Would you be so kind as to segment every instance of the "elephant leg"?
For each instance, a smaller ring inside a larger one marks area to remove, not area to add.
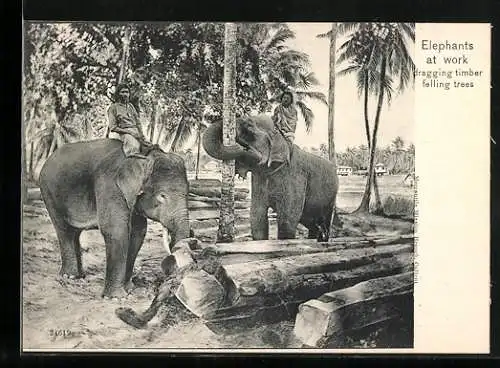
[[[147,219],[144,217],[133,213],[131,221],[131,227],[130,242],[127,257],[126,271],[125,278],[126,288],[131,290],[131,279],[136,258],[143,244],[144,239],[147,231]]]
[[[278,204],[276,209],[277,215],[278,234],[277,235],[278,239],[295,239],[297,227],[299,223],[302,212],[303,204],[303,198],[297,197],[285,196],[282,201]]]
[[[308,239],[317,239],[319,234],[319,230],[317,226],[315,225],[310,225],[312,226],[308,227]]]
[[[262,175],[258,173],[252,173],[251,182],[252,187],[251,200],[251,210],[250,214],[251,226],[251,231],[253,240],[267,240],[269,236],[269,231],[268,210],[269,206],[268,197],[268,186],[267,179]]]
[[[128,209],[121,208],[108,202],[106,206],[98,208],[98,213],[101,232],[105,240],[106,252],[106,263],[105,284],[102,296],[109,297],[124,297],[127,293],[125,290],[125,280],[129,246],[130,242],[129,237],[129,232]]]
[[[60,271],[60,276],[68,276],[71,278],[80,278],[84,277],[81,258],[81,250],[79,238],[82,230],[74,227],[70,225],[65,221],[64,216],[60,214],[53,202],[52,197],[47,190],[43,190],[44,194],[44,199],[49,216],[54,226],[57,236],[59,244],[62,264]]]
[[[73,227],[69,225],[64,226],[56,226],[56,231],[59,242],[60,248],[62,265],[59,273],[62,276],[67,276],[71,278],[83,278],[84,276],[81,257],[81,248],[79,239],[82,230]]]

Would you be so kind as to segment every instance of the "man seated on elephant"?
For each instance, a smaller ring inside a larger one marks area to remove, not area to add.
[[[113,138],[121,140],[123,143],[123,150],[127,156],[140,153],[141,144],[145,143],[145,138],[140,124],[138,112],[130,101],[130,88],[125,84],[119,84],[116,90],[116,100],[108,109],[109,131],[109,138]]]
[[[285,137],[290,146],[292,146],[294,141],[297,122],[298,116],[295,104],[295,99],[293,94],[291,91],[285,90],[281,96],[280,104],[274,110],[272,119],[274,123],[275,130],[275,134],[280,133]],[[273,151],[281,148],[273,146]],[[290,157],[288,157],[289,162]]]

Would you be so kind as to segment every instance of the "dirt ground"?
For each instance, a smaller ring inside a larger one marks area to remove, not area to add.
[[[164,307],[145,329],[136,329],[126,324],[116,317],[115,308],[122,306],[130,307],[137,311],[143,311],[148,307],[153,297],[153,284],[161,271],[158,262],[164,255],[161,236],[161,228],[150,221],[144,245],[137,259],[134,280],[136,288],[126,302],[103,300],[100,296],[104,281],[105,254],[103,238],[97,230],[82,233],[83,261],[86,278],[82,281],[57,281],[60,259],[56,234],[40,200],[30,204],[38,210],[24,211],[23,228],[23,273],[22,296],[23,304],[22,343],[23,349],[47,349],[51,350],[80,349],[152,349],[157,348],[168,349],[197,348],[201,349],[260,348],[297,348],[301,346],[293,337],[293,321],[285,321],[281,323],[225,335],[216,334],[207,328],[202,322],[181,306],[175,303]],[[413,232],[413,222],[390,220],[376,217],[362,218],[343,215],[344,235],[393,235]],[[350,347],[382,347],[383,343],[371,336],[351,338]],[[248,237],[249,229],[241,225],[237,230],[243,240]],[[214,242],[215,228],[212,236],[203,236],[203,242]],[[275,238],[276,230],[275,225],[271,224],[270,237]],[[395,326],[396,331],[401,331],[401,326]]]

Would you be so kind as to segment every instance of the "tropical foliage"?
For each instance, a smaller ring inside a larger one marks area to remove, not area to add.
[[[391,144],[385,147],[377,148],[375,154],[375,163],[382,163],[390,174],[399,175],[406,174],[414,172],[415,158],[415,148],[412,142],[407,145],[401,137],[396,137]],[[364,170],[368,170],[370,152],[367,145],[361,145],[356,147],[347,147],[345,150],[336,152],[336,161],[338,166],[348,166],[353,168],[353,171]],[[328,160],[328,150],[326,145],[322,144],[318,149],[314,147],[302,147],[307,151],[324,158]]]
[[[168,150],[180,151],[192,142],[196,148],[200,133],[210,120],[222,116],[222,92],[224,44],[224,23],[190,23],[186,22],[161,24],[29,23],[25,28],[23,97],[24,103],[25,171],[30,177],[50,153],[65,142],[103,137],[106,133],[106,109],[113,100],[114,87],[120,78],[129,83],[132,89],[132,101],[139,110],[145,134],[150,140]],[[287,25],[282,23],[238,24],[236,114],[270,112],[282,87],[290,87],[297,92],[299,109],[310,129],[314,116],[307,104],[312,98],[326,103],[325,95],[314,90],[319,83],[310,69],[309,56],[286,46],[295,35]]]

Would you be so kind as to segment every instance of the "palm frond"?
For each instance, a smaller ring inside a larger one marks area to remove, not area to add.
[[[392,84],[392,80],[390,76],[386,75],[384,79],[383,77],[382,84],[382,86],[387,97],[388,102],[389,106],[392,101],[392,95],[393,91]]]
[[[279,53],[279,59],[291,65],[295,65],[305,67],[309,67],[310,65],[310,58],[308,54],[303,52],[298,51],[289,49],[286,50]]]
[[[398,24],[398,26],[400,29],[402,34],[403,34],[408,37],[414,42],[415,40],[415,23],[402,23]]]
[[[315,72],[309,72],[305,73],[298,73],[298,77],[297,82],[295,87],[305,89],[307,89],[320,84],[314,73]]]
[[[344,69],[337,72],[336,74],[340,77],[346,76],[359,71],[362,69],[362,66],[358,64],[352,64]]]
[[[328,105],[328,103],[326,97],[322,92],[308,91],[297,91],[295,92],[299,99],[307,98],[312,100],[319,101],[326,105]]]
[[[367,75],[367,71],[361,71],[356,74],[356,82],[358,97],[360,98],[363,94],[365,87],[365,80],[368,76]]]
[[[349,39],[343,44],[339,47],[337,51],[341,54],[339,56],[337,59],[337,63],[341,63],[347,60],[353,59],[354,57],[358,56],[358,50],[355,46],[354,40],[353,39]]]
[[[294,39],[295,37],[295,32],[294,32],[287,26],[281,26],[271,38],[265,47],[265,50],[269,50],[276,47],[281,45],[290,39]]]
[[[296,104],[298,107],[300,112],[304,119],[307,133],[310,133],[312,126],[314,118],[314,114],[312,110],[303,102],[301,101],[297,101]]]
[[[362,23],[356,22],[340,22],[342,23],[337,23],[337,31],[339,35],[343,35],[349,32],[355,31],[359,28]]]

